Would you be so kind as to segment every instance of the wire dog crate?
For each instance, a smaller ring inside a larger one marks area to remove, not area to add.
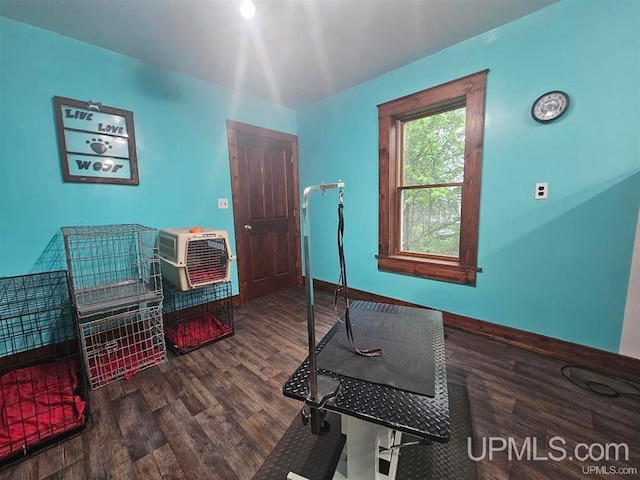
[[[69,295],[66,271],[55,271],[20,276],[0,278],[0,465],[4,466],[27,455],[70,437],[83,430],[89,423],[88,395],[76,330]]]
[[[163,324],[160,305],[155,306],[125,309],[112,315],[81,322],[79,326],[81,343],[88,371],[91,388],[96,389],[123,378],[127,379],[141,370],[166,361],[166,351],[163,330]]]
[[[62,227],[71,295],[78,317],[83,318],[106,312],[129,305],[157,302],[162,301],[162,284],[157,245],[157,230],[137,224]]]
[[[226,231],[196,227],[191,229],[183,228],[161,229],[159,235],[159,253],[162,264],[162,276],[183,291],[230,280],[230,271],[232,256],[230,249],[228,236]]]
[[[231,296],[231,282],[223,282],[184,292],[180,291],[173,284],[164,281],[165,300],[163,308],[164,330],[167,344],[176,354],[184,354],[201,347],[230,336],[234,334],[233,310]]]

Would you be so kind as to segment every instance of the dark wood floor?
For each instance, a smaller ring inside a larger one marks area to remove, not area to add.
[[[129,380],[123,380],[91,392],[93,429],[0,472],[1,479],[250,479],[298,413],[302,405],[281,395],[283,382],[307,355],[305,290],[295,289],[253,301],[235,311],[236,332],[234,336],[180,357],[170,355],[167,363],[142,371]],[[508,460],[507,452],[497,452],[492,459],[478,462],[479,479],[580,479],[640,478],[640,474],[626,476],[605,474],[603,468],[636,467],[640,473],[640,397],[605,398],[579,389],[561,376],[562,362],[455,330],[447,329],[446,351],[448,380],[468,386],[477,456],[481,455],[483,442],[490,437],[513,437],[513,444],[521,448],[525,442],[537,442],[539,456],[560,454],[547,448],[548,439],[561,436],[570,454],[577,443],[625,443],[630,447],[629,462],[602,461],[598,462]],[[335,322],[331,294],[316,292],[316,317],[319,339]],[[601,472],[587,475],[589,467],[599,467]]]

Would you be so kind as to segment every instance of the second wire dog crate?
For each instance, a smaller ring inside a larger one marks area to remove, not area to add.
[[[233,312],[230,282],[221,282],[185,292],[181,291],[175,286],[165,281],[164,287],[165,299],[163,307],[164,327],[165,336],[168,346],[178,354],[183,354],[234,334]]]
[[[62,227],[69,277],[69,287],[76,314],[81,344],[91,388],[94,389],[123,378],[127,378],[145,368],[166,361],[166,350],[163,333],[162,310],[162,280],[157,243],[157,230],[137,224]]]
[[[137,224],[81,226],[62,227],[71,295],[78,317],[82,318],[107,312],[126,306],[162,301],[162,285],[157,243],[157,230]]]
[[[163,330],[163,324],[160,304],[151,307],[129,308],[105,317],[92,320],[84,320],[79,326],[81,343],[86,360],[89,377],[92,389],[98,388],[123,378],[129,378],[141,370],[160,363],[166,360],[166,351]]]

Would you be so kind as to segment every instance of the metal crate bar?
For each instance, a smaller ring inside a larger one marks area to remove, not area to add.
[[[78,338],[74,326],[65,270],[28,275],[0,278],[0,357],[15,354],[19,352]]]
[[[83,371],[82,357],[68,290],[67,276],[65,270],[27,275],[0,278],[0,466],[4,466],[80,432],[88,423],[88,392]]]
[[[157,230],[137,224],[109,225],[62,227],[71,295],[78,316],[82,318],[108,312],[123,306],[162,301],[162,285],[157,243]]]
[[[168,346],[177,354],[183,354],[230,336],[234,334],[233,312],[230,282],[219,283],[188,291],[181,291],[169,282],[165,281],[164,285],[165,299],[163,307],[164,317],[164,332]]]
[[[166,352],[161,311],[161,306],[143,307],[93,320],[82,322],[79,326],[82,346],[89,374],[90,383],[92,389],[98,388],[123,378],[129,378],[141,370],[166,361]]]

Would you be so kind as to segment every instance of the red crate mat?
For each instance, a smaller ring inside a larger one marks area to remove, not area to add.
[[[92,383],[96,386],[104,385],[121,377],[129,379],[142,368],[161,363],[162,355],[160,348],[148,339],[142,341],[134,336],[128,336],[108,343],[103,347],[104,353],[89,359],[89,367]]]
[[[79,384],[76,373],[77,365],[74,360],[62,360],[60,361],[17,369],[0,377],[0,458],[38,443],[59,434],[84,424],[85,420],[84,411],[87,403],[74,393]]]
[[[200,285],[205,283],[224,280],[226,275],[226,270],[217,268],[210,266],[204,267],[188,267],[188,272],[191,285]]]
[[[213,267],[189,267],[189,280],[191,283],[191,285],[200,285],[204,283],[213,282],[217,280],[224,280],[225,276],[227,272]]]
[[[223,323],[214,315],[210,313],[206,313],[202,315],[179,323],[175,328],[165,326],[165,334],[167,339],[178,348],[183,349],[197,347],[217,338],[230,334],[232,330],[230,326]]]

